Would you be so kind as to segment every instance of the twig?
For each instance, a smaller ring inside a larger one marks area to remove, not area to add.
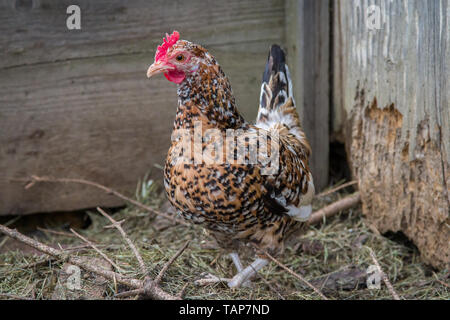
[[[211,266],[214,265],[221,256],[221,255],[220,251],[216,256],[210,263],[209,265]]]
[[[62,183],[75,183],[87,185],[95,187],[102,190],[108,194],[111,194],[123,200],[127,201],[140,208],[150,212],[167,218],[176,222],[187,226],[191,226],[190,224],[184,221],[167,214],[159,211],[141,203],[118,192],[110,188],[92,181],[82,179],[70,178],[58,178],[42,177],[33,175],[29,178],[16,178],[10,179],[11,181],[28,182],[28,184],[24,187],[27,189],[31,188],[35,183],[39,182]]]
[[[27,268],[25,269],[31,268],[49,263],[56,261],[57,261],[57,259],[51,256],[47,256],[42,260],[20,266],[22,268]],[[88,249],[92,249],[92,247],[88,245],[85,244],[81,245],[63,248],[65,253],[69,253],[80,252]],[[105,246],[106,248],[106,245],[99,245],[101,246]]]
[[[138,289],[145,288],[144,292],[146,296],[153,299],[166,300],[179,300],[179,297],[170,295],[155,284],[152,280],[145,281],[127,278],[115,272],[107,270],[92,264],[86,263],[86,261],[76,256],[66,255],[66,252],[48,246],[24,235],[15,230],[11,229],[0,224],[0,232],[14,239],[30,246],[44,253],[57,259],[66,259],[69,264],[75,265],[85,270],[96,274],[113,281],[115,278],[117,282],[134,289]]]
[[[36,228],[41,231],[44,232],[56,235],[68,237],[76,237],[76,236],[67,232],[58,231],[44,228],[37,226]]]
[[[289,268],[285,265],[280,262],[263,249],[263,253],[274,262],[277,264],[282,268],[298,279],[303,282],[307,285],[323,299],[326,300],[328,300],[325,295],[322,294],[319,289],[318,289],[309,282],[304,278],[300,275],[296,273]],[[254,247],[257,249],[258,249],[256,246]]]
[[[23,266],[19,266],[22,268],[27,269],[35,268],[33,267],[44,265],[52,262],[55,261],[55,258],[51,256],[47,256],[44,260],[36,261],[37,262],[27,264],[22,267]]]
[[[351,186],[357,184],[357,181],[355,180],[351,180],[353,181],[350,181],[341,185],[335,187],[331,189],[318,194],[315,196],[316,198],[325,196],[333,193],[349,186]]]
[[[161,290],[156,282],[149,277],[147,276],[144,281],[144,285],[143,288],[127,291],[120,293],[116,294],[115,297],[119,298],[123,298],[133,296],[141,296],[145,298],[147,297],[151,297],[153,292],[156,290],[159,290],[168,296],[162,300],[181,300],[180,294],[173,296],[169,294],[168,294]]]
[[[442,285],[448,288],[450,288],[450,285],[446,283],[439,279],[437,275],[435,275],[437,274],[433,272],[433,274],[437,281]]]
[[[114,292],[117,292],[118,290],[117,285],[117,281],[115,275],[113,279],[114,287]]]
[[[97,206],[97,210],[112,223],[112,224],[121,234],[123,238],[127,243],[130,248],[133,252],[137,259],[139,263],[142,274],[145,275],[147,274],[147,270],[144,262],[141,255],[140,254],[137,249],[127,235],[121,226],[122,221],[118,222],[111,217],[103,210]]]
[[[0,250],[3,246],[6,242],[7,242],[8,238],[9,237],[5,237],[1,242],[0,240]]]
[[[93,249],[92,248],[90,245],[86,244],[81,244],[81,245],[66,247],[61,248],[66,252],[70,252],[81,251],[89,249]],[[97,245],[97,247],[108,247],[107,245],[103,245],[99,244],[101,245]]]
[[[8,227],[16,222],[20,219],[22,218],[22,216],[19,216],[15,217],[5,223],[3,224]]]
[[[123,272],[123,270],[109,258],[90,241],[81,235],[71,228],[70,227],[70,231],[83,241],[85,242],[91,247],[98,253],[109,263],[117,270],[120,272]]]
[[[281,300],[285,300],[284,296],[275,288],[270,284],[270,282],[265,279],[259,272],[254,269],[256,275],[269,287],[269,289],[276,293],[280,299]]]
[[[320,209],[313,213],[308,221],[308,224],[311,225],[322,222],[324,217],[328,217],[332,216],[341,211],[345,210],[354,206],[358,204],[361,200],[359,192],[355,192],[355,193],[351,195],[337,201],[327,206]]]
[[[211,284],[216,284],[222,282],[230,282],[231,280],[231,278],[222,278],[214,275],[208,274],[206,274],[208,275],[204,278],[197,280],[194,281],[194,284],[198,286],[205,286]]]
[[[12,294],[4,293],[0,293],[0,297],[3,297],[16,300],[34,300],[33,298],[22,296],[20,296]]]
[[[185,284],[177,295],[177,297],[180,297],[178,298],[183,299],[187,286],[188,288],[189,282],[185,283]]]
[[[377,267],[379,272],[382,276],[383,280],[385,283],[389,291],[396,301],[401,299],[394,289],[388,278],[386,274],[382,269],[372,249],[371,248],[366,246],[366,247],[369,251],[370,254],[373,261]]]
[[[144,290],[142,288],[140,289],[136,289],[123,292],[115,294],[114,297],[119,298],[125,298],[133,296],[137,296],[143,294]]]
[[[154,280],[155,284],[159,284],[167,270],[173,263],[184,251],[186,249],[190,242],[190,240],[188,240],[176,253],[175,255],[171,257],[171,258],[163,267],[157,276]]]
[[[189,244],[190,240],[189,239],[163,267],[157,276],[153,281],[153,285],[158,285],[161,281],[168,268],[172,265],[175,260],[182,254]],[[115,296],[119,298],[123,298],[132,296],[141,295],[145,293],[145,288],[139,288],[141,289],[132,290],[116,294]],[[176,296],[181,299],[186,286],[189,284],[187,283],[182,289],[178,295]],[[147,281],[149,280],[148,278]]]

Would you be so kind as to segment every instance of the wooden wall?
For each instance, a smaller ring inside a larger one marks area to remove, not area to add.
[[[449,84],[450,61],[449,2],[444,0],[391,1],[386,0],[362,1],[334,1],[333,36],[333,131],[342,133],[355,177],[358,181],[363,204],[363,211],[369,220],[380,232],[401,231],[417,245],[425,261],[437,267],[444,267],[450,265],[450,197],[450,125]],[[378,7],[381,15],[380,28],[371,28],[377,24],[366,21],[366,11]]]
[[[329,136],[330,88],[331,78],[329,61],[331,52],[330,37],[330,0],[288,0],[286,4],[286,47],[288,54],[288,61],[291,74],[294,80],[294,96],[302,120],[302,124],[312,148],[312,155],[310,161],[310,166],[313,174],[316,190],[320,190],[328,184],[329,162]]]

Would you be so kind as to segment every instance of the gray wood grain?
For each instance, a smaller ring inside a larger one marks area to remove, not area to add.
[[[353,171],[359,183],[363,205],[363,211],[371,222],[382,232],[391,231],[401,231],[414,241],[426,262],[438,267],[448,266],[450,262],[449,196],[450,176],[450,114],[448,78],[450,67],[450,14],[448,0],[411,1],[366,1],[334,1],[335,12],[333,22],[334,33],[333,108],[333,130],[341,133],[345,140]],[[366,12],[371,5],[380,8],[381,22],[379,29],[367,28]]]
[[[302,124],[313,151],[310,163],[316,189],[320,190],[327,185],[329,170],[329,136],[330,82],[329,61],[330,57],[329,30],[330,13],[329,8],[329,0],[288,0],[286,6],[286,37],[288,56],[288,63],[292,74],[294,89],[294,95],[301,117]]]

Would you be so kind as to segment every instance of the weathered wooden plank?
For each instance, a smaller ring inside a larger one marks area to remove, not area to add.
[[[334,122],[334,130],[341,130],[344,134],[353,172],[359,183],[364,212],[368,218],[381,232],[392,231],[401,231],[417,244],[425,261],[437,267],[446,267],[450,262],[450,213],[449,197],[450,175],[450,114],[448,79],[450,58],[449,6],[447,0],[431,1],[372,1],[335,1],[334,30],[334,111],[339,115]],[[380,13],[379,29],[373,14],[367,20],[368,10]]]
[[[68,30],[66,26],[66,8],[74,2],[69,0],[52,1],[54,0],[27,1],[3,0],[0,5],[0,47],[5,49],[0,52],[0,67],[9,67],[37,63],[59,61],[69,59],[146,52],[153,56],[154,48],[161,42],[161,33],[170,32],[175,29],[180,31],[182,38],[192,39],[211,48],[232,44],[240,44],[234,49],[246,53],[248,44],[257,41],[279,41],[281,35],[280,31],[283,27],[284,5],[282,0],[216,1],[195,1],[136,0],[132,1],[116,0],[76,1],[81,10],[81,30]]]
[[[314,178],[314,183],[318,191],[327,185],[329,170],[329,137],[330,83],[329,60],[330,56],[329,35],[329,23],[330,19],[329,0],[288,0],[286,6],[286,39],[288,54],[288,61],[294,84],[294,94],[301,117],[302,123],[313,150],[310,165]]]
[[[153,164],[162,164],[168,147],[176,106],[176,88],[162,77],[148,81],[145,76],[146,69],[153,60],[154,50],[165,32],[179,30],[183,38],[205,45],[218,60],[229,77],[236,96],[239,108],[248,119],[255,119],[261,77],[270,43],[284,43],[284,3],[280,0],[215,2],[195,1],[173,1],[78,1],[82,11],[82,31],[67,31],[65,9],[70,1],[32,1],[34,8],[14,7],[15,1],[5,1],[0,3],[0,108],[0,214],[8,214],[81,209],[98,205],[113,206],[121,203],[112,197],[82,186],[48,184],[24,190],[22,185],[8,182],[8,178],[28,176],[32,174],[82,178],[93,180],[129,194],[135,189],[136,182],[150,170],[157,174]]]

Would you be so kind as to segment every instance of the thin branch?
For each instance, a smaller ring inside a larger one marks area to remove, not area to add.
[[[317,198],[325,196],[331,194],[349,186],[351,186],[357,184],[357,181],[355,180],[351,180],[353,181],[350,181],[341,185],[335,187],[331,189],[318,194],[315,197]]]
[[[70,178],[58,178],[42,177],[33,175],[29,178],[13,178],[9,180],[14,181],[25,182],[29,183],[24,187],[27,189],[31,188],[35,184],[40,182],[61,183],[75,183],[87,185],[98,188],[98,189],[102,190],[108,194],[111,194],[123,200],[127,201],[140,208],[150,212],[167,218],[176,222],[187,226],[191,226],[190,224],[182,220],[175,218],[175,217],[159,211],[141,203],[118,192],[110,188],[92,181],[82,179]]]
[[[436,280],[437,281],[442,285],[448,288],[450,288],[450,285],[444,282],[438,278],[437,274],[433,272],[433,274]]]
[[[161,281],[168,268],[172,265],[175,260],[182,254],[189,244],[190,240],[189,239],[163,267],[157,276],[153,281],[153,285],[158,285]],[[116,294],[115,296],[119,298],[123,298],[132,296],[141,295],[145,293],[145,288],[141,288],[141,289],[132,290]],[[188,284],[187,282],[185,285],[177,296],[181,299],[184,292],[185,288]]]
[[[282,268],[298,279],[303,282],[307,285],[323,299],[326,300],[328,300],[324,294],[323,296],[323,293],[304,278],[300,275],[296,273],[289,268],[285,265],[280,262],[263,249],[262,251],[263,253],[274,262],[280,266]],[[256,246],[254,247],[258,249]]]
[[[360,192],[355,192],[355,193],[320,209],[313,213],[308,221],[308,224],[311,225],[322,222],[324,217],[329,217],[334,215],[341,211],[345,210],[357,205],[361,201]]]
[[[366,247],[369,251],[370,254],[373,261],[377,267],[379,272],[382,276],[383,280],[385,283],[389,291],[394,298],[396,300],[400,300],[400,298],[399,296],[394,289],[394,288],[390,282],[386,274],[382,269],[372,249],[371,248],[366,246]]]
[[[159,287],[159,285],[154,282],[151,278],[147,277],[146,277],[144,281],[144,290],[142,296],[145,298],[154,298],[156,292],[159,298],[160,297],[159,299],[166,300],[180,300],[179,296],[174,296],[167,293]]]
[[[124,298],[132,296],[141,296],[145,298],[147,297],[151,297],[153,292],[156,290],[160,290],[161,291],[160,295],[165,293],[166,297],[162,299],[165,300],[181,300],[180,294],[173,296],[167,293],[160,289],[157,283],[149,277],[147,276],[144,281],[144,285],[143,288],[127,291],[120,293],[116,294],[115,297],[120,298]]]
[[[23,268],[31,268],[42,265],[57,261],[57,259],[52,256],[47,256],[42,260],[27,264],[26,264],[20,267]],[[91,250],[92,248],[89,244],[84,244],[82,245],[67,247],[63,248],[64,252],[67,253],[72,253],[79,252],[87,250]],[[98,245],[100,246],[107,247],[106,245]]]
[[[144,289],[140,288],[141,289],[136,289],[123,292],[115,294],[114,297],[119,298],[125,298],[133,296],[138,296],[144,293]]]
[[[147,270],[144,262],[141,255],[140,254],[137,249],[127,235],[121,226],[121,222],[123,222],[124,221],[118,222],[116,221],[103,210],[97,206],[97,210],[112,223],[112,224],[121,234],[123,238],[127,243],[130,248],[133,252],[137,259],[139,263],[142,274],[145,275],[147,274]]]
[[[86,243],[91,247],[98,253],[109,263],[117,270],[120,272],[123,272],[123,270],[116,264],[105,254],[100,250],[90,241],[81,235],[71,228],[70,227],[70,231],[79,238]]]
[[[194,281],[194,284],[198,286],[205,286],[210,284],[214,284],[218,283],[225,282],[227,283],[231,281],[231,278],[222,278],[215,275],[209,274],[207,274],[204,278],[197,280]]]
[[[5,223],[3,224],[8,227],[16,222],[20,219],[22,218],[22,216],[19,216],[15,217]]]
[[[80,245],[65,247],[63,247],[63,250],[66,252],[73,252],[78,251],[89,250],[93,248],[89,245],[87,244],[80,244]],[[111,248],[111,246],[100,244],[96,246],[99,247],[107,247]]]
[[[34,300],[33,298],[22,296],[12,294],[4,293],[0,293],[0,297],[2,297],[14,300]]]
[[[253,268],[253,271],[254,269],[256,275],[269,287],[269,289],[276,293],[280,299],[281,300],[285,300],[284,296],[282,295],[281,294],[276,288],[271,285],[269,281],[264,278],[260,273]]]
[[[41,231],[47,233],[56,235],[60,236],[69,237],[76,237],[76,236],[70,233],[66,232],[58,231],[44,228],[37,226],[36,228]]]
[[[0,250],[7,241],[9,239],[6,237],[1,241],[0,242]]]
[[[190,240],[188,240],[176,253],[175,255],[171,257],[171,258],[163,267],[157,276],[154,280],[155,284],[159,284],[167,270],[173,263],[184,251],[186,249],[190,242]]]
[[[185,283],[185,284],[177,295],[177,297],[180,297],[178,298],[183,299],[187,286],[188,288],[189,282]]]

